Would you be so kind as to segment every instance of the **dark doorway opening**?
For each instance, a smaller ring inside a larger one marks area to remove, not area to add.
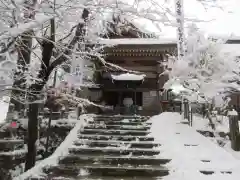
[[[103,92],[103,98],[106,104],[112,106],[116,107],[117,106],[123,106],[123,102],[124,98],[132,98],[134,102],[134,104],[138,106],[142,106],[143,102],[142,101],[142,92],[138,92],[130,91],[124,92],[110,91],[107,91]]]

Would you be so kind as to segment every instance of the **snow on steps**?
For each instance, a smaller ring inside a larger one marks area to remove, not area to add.
[[[107,129],[109,130],[104,129],[96,128],[98,129],[92,128],[94,129],[84,129],[84,131],[80,133],[83,134],[90,134],[105,135],[125,135],[123,134],[132,135],[137,135],[142,136],[140,135],[144,136],[150,133],[151,132],[149,132],[145,130],[141,131],[142,130],[119,130],[115,129],[113,130]]]
[[[154,165],[165,164],[171,161],[169,160],[171,159],[158,159],[153,156],[130,156],[112,156],[108,155],[104,156],[98,156],[90,155],[86,156],[82,155],[70,155],[65,158],[59,161],[61,162],[58,163],[63,164],[77,164],[94,163],[92,164],[99,162],[102,164],[104,163],[117,165],[118,164],[129,164],[131,163],[133,165]]]
[[[138,166],[124,165],[126,164],[120,165],[121,164],[115,165],[94,164],[88,165],[78,165],[75,164],[71,165],[62,165],[52,168],[56,174],[66,175],[75,176],[80,178],[79,174],[79,170],[82,169],[86,169],[90,175],[99,176],[99,178],[104,178],[102,177],[109,176],[113,177],[115,176],[130,177],[134,177],[145,176],[147,180],[148,177],[156,176],[163,176],[168,175],[168,171],[166,168],[159,166],[151,166],[153,165],[146,166],[142,165],[144,166],[136,165]]]
[[[127,117],[129,120],[125,117],[117,116],[112,117],[94,117],[94,121],[91,121],[91,124],[100,124],[112,122],[124,122],[130,129],[126,130],[122,130],[121,123],[116,126],[112,129],[111,128],[105,129],[98,129],[93,127],[93,131],[89,134],[88,128],[81,128],[80,134],[76,133],[76,138],[69,147],[68,151],[70,154],[61,158],[58,164],[49,168],[44,168],[44,172],[48,174],[48,178],[53,179],[53,177],[63,177],[63,179],[71,178],[72,179],[84,179],[86,176],[86,179],[107,179],[105,178],[115,179],[115,176],[121,176],[122,180],[127,179],[125,180],[131,179],[136,175],[141,180],[141,176],[145,176],[144,180],[151,180],[153,176],[164,176],[168,174],[168,170],[162,166],[171,160],[167,159],[154,157],[154,155],[159,155],[160,151],[156,147],[160,146],[160,144],[153,142],[154,138],[147,136],[149,127],[139,130],[134,128],[136,124],[145,127],[147,118],[141,118],[138,116]],[[107,135],[97,135],[101,132],[107,131]],[[98,147],[97,144],[102,144],[106,147]],[[117,134],[114,132],[124,132],[124,134],[121,133]],[[131,125],[132,121],[134,121],[134,126]],[[87,136],[83,133],[88,131]],[[117,144],[117,148],[112,146]],[[136,133],[131,134],[132,130]],[[79,144],[80,141],[84,144]],[[141,135],[137,134],[141,132]],[[83,158],[84,154],[85,161]]]
[[[141,148],[130,148],[127,146],[119,147],[113,148],[115,147],[109,147],[101,148],[97,147],[95,148],[91,148],[86,145],[86,147],[79,147],[77,146],[69,148],[69,151],[74,154],[84,154],[88,155],[90,154],[107,155],[128,155],[137,156],[146,155],[151,156],[160,154],[160,151],[158,150],[149,149]]]
[[[83,179],[94,180],[99,179],[108,180],[127,180],[134,179],[134,176],[138,176],[137,179],[151,180],[161,179],[158,175],[163,176],[162,179],[169,180],[238,180],[240,176],[238,172],[240,167],[239,162],[228,153],[204,137],[199,134],[193,129],[180,123],[179,114],[171,113],[163,113],[162,115],[151,118],[152,125],[150,130],[151,132],[148,136],[130,135],[126,134],[122,135],[102,135],[90,134],[86,135],[78,134],[79,127],[70,133],[75,138],[71,138],[71,143],[65,143],[65,151],[61,154],[58,153],[58,157],[62,155],[61,159],[57,158],[55,153],[55,164],[50,161],[45,162],[38,165],[48,173],[48,179],[70,179],[75,180]],[[95,120],[88,124],[104,124],[112,122],[108,120],[102,121]],[[118,123],[118,127],[121,128],[122,122],[118,117],[111,120]],[[159,144],[151,148],[147,147],[141,147],[144,143],[151,144]],[[104,144],[104,149],[103,147],[89,146],[93,142],[99,144]],[[135,121],[133,127],[137,124],[142,125],[142,121]],[[155,152],[155,155],[149,154],[139,154],[145,152]],[[44,168],[48,163],[52,164],[51,168]],[[136,142],[140,147],[130,147]],[[124,125],[130,125],[130,121],[125,121]],[[134,150],[140,153],[133,154]],[[111,145],[118,145],[116,148]],[[83,155],[82,150],[86,151]],[[92,153],[93,150],[98,153]],[[140,174],[144,177],[139,177]],[[108,152],[114,152],[112,154]]]
[[[122,141],[110,140],[106,141],[102,140],[79,140],[74,142],[75,145],[80,146],[86,145],[90,147],[109,147],[120,147],[124,145],[129,145],[129,147],[134,148],[138,147],[139,148],[151,148],[156,147],[161,145],[159,143],[155,143],[151,141],[140,142],[138,141]]]
[[[8,175],[4,173],[10,172],[8,171],[15,169],[15,167],[19,165],[25,161],[26,149],[24,149],[24,141],[20,139],[13,139],[8,137],[7,139],[0,139],[0,180]]]
[[[141,125],[135,126],[119,125],[108,125],[94,124],[90,124],[86,126],[85,129],[93,129],[91,128],[100,129],[104,128],[107,129],[112,129],[127,130],[147,130],[151,128],[151,126],[149,125]]]
[[[153,137],[149,136],[129,136],[125,135],[127,136],[117,135],[95,135],[97,134],[93,135],[90,134],[86,135],[79,135],[77,136],[81,139],[98,140],[115,140],[124,141],[122,140],[131,141],[153,141],[154,139]]]
[[[60,166],[55,166],[45,172],[49,174],[62,175],[66,176],[66,174],[72,177],[76,176],[82,179],[81,172],[79,176],[79,169],[86,169],[90,174],[90,178],[93,176],[99,176],[100,180],[102,176],[110,176],[114,179],[114,176],[132,177],[134,176],[141,177],[138,175],[146,176],[146,180],[151,178],[151,176],[163,176],[168,174],[168,170],[160,165],[171,161],[168,159],[157,159],[153,156],[160,154],[160,151],[152,148],[160,145],[153,142],[154,138],[145,136],[151,132],[147,132],[149,128],[140,129],[140,130],[129,124],[133,122],[142,127],[146,127],[142,123],[147,121],[147,118],[136,117],[132,116],[127,118],[118,116],[110,117],[101,117],[99,116],[95,118],[90,129],[88,124],[86,128],[82,129],[79,135],[79,140],[75,141],[73,146],[69,148],[70,155],[60,160]],[[112,129],[103,125],[102,128],[98,128],[100,124],[105,125],[110,122],[117,122],[123,122],[128,126],[128,130],[122,130],[123,126],[119,125]],[[141,140],[149,140],[146,142],[141,142]],[[99,147],[99,145],[104,145],[104,147]]]

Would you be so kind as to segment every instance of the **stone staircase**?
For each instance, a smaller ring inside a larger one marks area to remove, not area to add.
[[[19,165],[25,161],[25,155],[26,151],[23,150],[24,145],[24,141],[20,139],[4,138],[0,138],[0,179],[3,180],[7,180],[11,179],[11,174],[10,176],[9,170],[13,170]]]
[[[93,121],[89,122],[81,131],[78,135],[78,140],[74,142],[73,146],[69,148],[69,155],[61,159],[58,166],[49,168],[44,170],[48,175],[48,179],[70,179],[75,180],[79,179],[92,180],[121,180],[133,180],[131,179],[146,180],[161,179],[161,177],[168,175],[168,169],[163,166],[171,160],[167,159],[161,159],[154,157],[161,153],[156,147],[161,146],[161,144],[155,143],[153,137],[149,136],[150,132],[149,131],[151,124],[147,122],[148,117],[127,116],[96,116]]]

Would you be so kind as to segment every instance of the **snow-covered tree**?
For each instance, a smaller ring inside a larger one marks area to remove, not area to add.
[[[156,0],[147,1],[103,0],[44,0],[5,0],[0,3],[0,45],[1,58],[6,61],[14,62],[16,66],[8,73],[14,82],[12,88],[13,92],[12,97],[17,101],[29,104],[29,116],[28,135],[29,137],[26,170],[32,167],[35,163],[35,159],[36,149],[35,144],[37,139],[38,113],[38,103],[42,100],[42,96],[47,82],[54,72],[59,66],[67,65],[71,64],[73,60],[85,59],[90,60],[94,59],[106,65],[101,53],[102,45],[92,46],[92,44],[98,44],[98,39],[108,31],[111,30],[114,32],[121,33],[121,29],[123,29],[124,23],[120,23],[116,26],[112,27],[113,16],[119,16],[123,17],[121,22],[125,19],[132,22],[136,22],[136,19],[141,20],[148,20],[160,27],[159,24],[172,25],[172,20],[168,17],[174,14]]]
[[[183,96],[191,102],[197,102],[199,101],[207,103],[212,103],[216,98],[215,102],[217,106],[222,106],[230,93],[235,90],[239,89],[238,81],[239,77],[239,66],[238,59],[234,56],[230,54],[227,54],[222,51],[224,42],[223,40],[212,40],[205,37],[202,33],[197,30],[196,26],[192,26],[189,31],[187,39],[187,50],[184,59],[178,60],[174,57],[169,58],[170,61],[172,61],[170,69],[168,70],[169,76],[169,81],[165,84],[165,88],[171,88],[172,85],[177,84],[182,85],[185,89]]]

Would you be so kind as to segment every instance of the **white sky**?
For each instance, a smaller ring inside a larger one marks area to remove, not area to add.
[[[186,15],[189,15],[197,17],[200,19],[209,20],[209,22],[204,23],[200,23],[199,25],[203,30],[209,32],[207,33],[227,34],[231,34],[233,33],[237,35],[240,35],[240,18],[239,20],[240,14],[240,0],[222,0],[223,3],[221,4],[220,5],[222,9],[218,8],[212,8],[207,10],[199,3],[195,1],[197,0],[184,0],[185,11]]]
[[[183,0],[184,2],[184,9],[185,17],[190,18],[198,19],[204,22],[201,22],[197,23],[200,28],[208,34],[221,35],[231,35],[233,34],[237,36],[240,36],[240,0],[218,0],[222,2],[220,8],[212,8],[208,7],[208,8],[205,7],[195,0]],[[173,28],[169,27],[164,27],[162,33],[160,33],[164,36],[170,37],[174,37],[176,35],[176,31]],[[172,4],[170,9],[174,9],[174,4]],[[174,2],[174,0],[171,1]]]

